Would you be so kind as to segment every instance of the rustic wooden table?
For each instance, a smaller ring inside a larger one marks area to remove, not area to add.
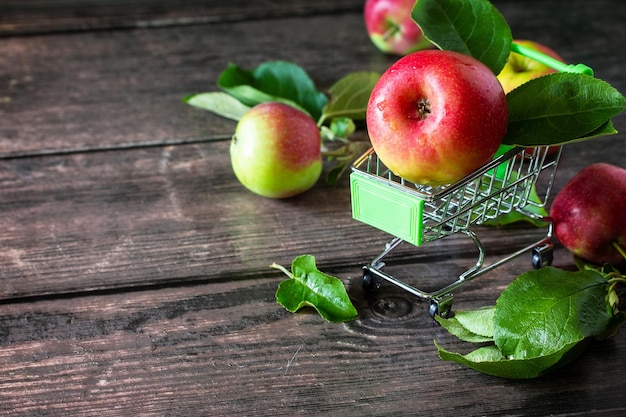
[[[268,60],[287,59],[305,68],[320,87],[327,87],[348,72],[363,70],[383,71],[393,60],[375,50],[364,31],[361,0],[271,2],[146,0],[142,1],[10,0],[0,3],[0,409],[2,415],[202,416],[207,415],[414,415],[471,416],[625,415],[626,332],[592,346],[572,365],[539,380],[513,381],[490,377],[438,358],[433,339],[441,340],[454,350],[456,342],[428,317],[426,304],[390,286],[369,297],[361,290],[360,267],[378,254],[390,236],[352,220],[347,177],[333,188],[321,182],[309,192],[284,202],[264,199],[245,191],[231,172],[227,149],[235,122],[183,105],[181,96],[215,89],[216,78],[230,61],[249,68]],[[623,0],[526,1],[494,1],[509,22],[516,38],[531,38],[555,48],[570,62],[584,62],[595,69],[596,75],[626,93],[625,10]],[[359,319],[345,324],[330,324],[313,314],[290,314],[275,302],[274,293],[283,276],[267,266],[273,261],[287,266],[295,256],[305,253],[316,255],[320,269],[342,278],[359,310]],[[434,284],[450,278],[476,259],[475,249],[462,234],[418,248],[404,248],[391,256],[398,275]],[[566,146],[557,177],[557,189],[586,164],[602,160],[626,167],[623,134]],[[492,303],[513,277],[531,268],[529,259],[522,256],[458,290],[454,307],[473,308]],[[480,229],[490,261],[537,235],[537,229]],[[573,268],[572,257],[557,244],[554,265]],[[614,118],[618,130],[626,131],[626,113]]]

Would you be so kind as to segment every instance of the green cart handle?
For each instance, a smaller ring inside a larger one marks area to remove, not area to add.
[[[593,69],[583,64],[567,64],[535,50],[520,45],[513,42],[511,45],[511,51],[515,52],[542,63],[560,72],[566,72],[583,74],[593,76]]]

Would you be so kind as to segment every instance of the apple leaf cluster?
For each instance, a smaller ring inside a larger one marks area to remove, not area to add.
[[[539,270],[534,270],[521,275],[514,280],[497,299],[496,305],[469,311],[457,311],[454,317],[447,319],[436,317],[437,322],[462,341],[481,344],[478,348],[464,355],[448,351],[435,341],[440,356],[443,360],[454,361],[486,374],[513,379],[525,379],[538,377],[566,364],[577,357],[592,339],[602,339],[613,335],[626,320],[626,314],[618,309],[619,296],[616,290],[617,285],[626,282],[621,275],[608,267],[602,270],[587,269],[571,272],[549,267]]]
[[[313,307],[325,319],[331,322],[343,322],[355,319],[358,313],[351,301],[341,280],[335,277],[326,274],[318,270],[315,262],[315,258],[311,255],[302,255],[295,258],[292,263],[291,272],[280,265],[273,263],[271,267],[282,271],[290,278],[280,283],[275,295],[277,302],[291,312],[295,312],[304,307]]]
[[[617,133],[611,122],[612,117],[626,109],[626,98],[618,91],[607,83],[588,75],[574,71],[551,74],[528,81],[507,94],[509,117],[508,129],[503,144],[530,147],[562,144]],[[427,38],[441,49],[455,51],[469,55],[481,61],[496,74],[502,70],[511,51],[513,41],[510,27],[498,10],[487,0],[418,0],[413,8],[412,17]]]
[[[251,106],[272,101],[279,101],[293,106],[308,113],[315,119],[321,117],[321,109],[328,101],[326,95],[317,89],[313,81],[302,68],[289,62],[279,61],[265,62],[253,69],[244,69],[232,63],[220,74],[217,83],[220,88],[237,99],[244,104]]]
[[[356,129],[354,122],[364,120],[368,100],[372,90],[381,74],[364,71],[347,74],[330,87],[327,94],[317,88],[314,82],[304,69],[294,63],[286,61],[267,61],[252,69],[242,68],[232,63],[218,76],[217,85],[221,91],[216,91],[193,94],[183,98],[183,102],[191,106],[211,112],[238,122],[243,115],[253,107],[266,102],[281,102],[303,111],[315,120],[321,131],[322,139],[322,149],[324,157],[333,164],[327,175],[327,182],[334,184],[352,161],[364,151],[368,144],[364,142],[353,141],[348,138]]]

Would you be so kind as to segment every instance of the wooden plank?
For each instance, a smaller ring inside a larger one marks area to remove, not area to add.
[[[438,359],[433,339],[454,351],[468,348],[448,335],[427,316],[424,305],[393,289],[384,290],[368,302],[358,288],[358,282],[344,273],[339,273],[359,308],[360,318],[347,324],[329,324],[315,314],[288,314],[273,300],[279,277],[204,285],[3,305],[0,314],[0,413],[14,415],[183,415],[187,416],[226,415],[290,416],[297,415],[457,415],[499,416],[504,415],[624,415],[626,404],[617,393],[626,389],[623,371],[626,367],[626,333],[622,332],[612,339],[594,343],[575,363],[544,378],[525,381],[506,380],[492,377]],[[514,262],[473,289],[458,293],[458,308],[472,308],[492,303],[505,277],[522,266]],[[381,314],[379,305],[406,307],[400,314]]]
[[[233,122],[183,105],[180,98],[192,93],[216,90],[215,83],[219,74],[231,60],[248,69],[268,60],[284,59],[296,62],[308,71],[321,88],[325,88],[349,72],[363,70],[383,71],[393,59],[382,55],[372,46],[364,30],[361,12],[332,16],[274,20],[140,30],[5,38],[0,43],[0,79],[7,80],[0,85],[0,158],[49,153],[194,142],[228,138],[232,133]],[[588,21],[587,7],[610,10],[612,2],[558,11],[561,20],[549,17],[555,11],[551,7],[527,8],[521,2],[497,4],[510,22],[516,36],[534,39],[555,48],[569,61],[590,64],[599,76],[623,91],[626,87],[622,69],[623,53],[619,42],[626,34],[623,25],[613,25],[608,19],[626,17],[622,8]]]
[[[7,81],[0,86],[0,114],[4,118],[0,130],[0,157],[6,157],[120,147],[183,143],[228,138],[234,129],[231,121],[184,106],[180,101],[183,96],[197,92],[216,90],[216,78],[231,60],[248,69],[273,58],[292,60],[309,71],[320,87],[324,88],[349,72],[361,70],[383,71],[393,59],[379,54],[366,37],[360,13],[302,19],[289,19],[163,29],[74,34],[45,37],[7,38],[0,41],[0,78]],[[584,20],[587,15],[578,9],[559,11],[559,15],[568,25],[560,25],[561,20],[541,18],[543,30],[538,31],[528,9],[516,4],[500,4],[517,37],[528,37],[550,45],[571,62],[584,62],[595,68],[598,76],[618,87],[626,84],[621,66],[624,52],[618,44],[625,34],[621,25],[601,24],[604,15],[590,23]],[[314,41],[304,27],[313,29],[320,27],[330,28],[315,34]],[[547,7],[532,13],[548,13],[551,9]],[[576,49],[567,39],[577,38]],[[346,45],[346,52],[335,53]],[[616,8],[618,17],[623,8]]]
[[[338,186],[328,186],[321,180],[314,189],[296,198],[283,201],[259,197],[245,190],[231,173],[227,141],[211,143],[6,160],[0,164],[0,211],[4,214],[0,219],[0,299],[48,294],[89,291],[123,287],[160,285],[173,282],[235,279],[269,272],[268,265],[274,261],[288,263],[297,255],[309,253],[319,256],[325,265],[359,265],[374,258],[392,237],[352,220],[347,175]],[[454,257],[459,251],[475,258],[475,250],[469,239],[452,237],[425,251],[399,250],[398,259]],[[522,230],[505,232],[508,245],[525,244],[535,231]],[[498,244],[497,251],[510,250],[510,246]]]
[[[231,61],[247,69],[271,60],[289,60],[303,67],[316,81],[320,89],[324,89],[349,72],[363,70],[383,71],[391,60],[378,53],[367,37],[360,13],[319,17],[246,22],[223,25],[190,26],[148,30],[118,31],[9,38],[0,40],[0,89],[0,158],[50,153],[195,142],[229,138],[234,130],[234,122],[182,104],[181,99],[189,94],[217,90],[217,78]],[[341,45],[350,45],[349,52],[336,53]],[[313,39],[311,35],[318,28],[324,28]]]
[[[0,229],[0,300],[56,293],[69,293],[127,287],[161,285],[187,281],[225,280],[264,275],[273,261],[289,264],[295,256],[306,253],[318,256],[323,266],[351,266],[357,269],[380,253],[392,236],[352,220],[350,196],[346,175],[337,186],[326,185],[322,179],[312,190],[296,198],[282,201],[259,197],[247,191],[238,183],[231,170],[227,141],[209,143],[5,160],[0,164]],[[391,258],[401,263],[437,262],[458,258],[457,265],[468,268],[476,259],[476,248],[463,234],[415,248],[411,245],[393,252]],[[542,237],[544,232],[533,228],[480,231],[488,252],[497,255],[509,253]],[[557,176],[557,191],[588,160],[594,158],[611,159],[612,151],[619,155],[618,141],[598,139],[606,144],[598,154],[589,151],[599,149],[578,145],[579,151],[566,152]]]
[[[157,27],[227,22],[299,16],[308,16],[318,14],[361,11],[363,7],[362,1],[354,0],[306,2],[302,1],[277,2],[269,0],[250,2],[246,0],[214,1],[208,2],[200,0],[135,0],[131,2],[115,0],[5,0],[0,5],[0,36],[9,36],[73,31]]]

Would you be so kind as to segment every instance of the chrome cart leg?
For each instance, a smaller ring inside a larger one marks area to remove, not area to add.
[[[531,262],[534,269],[539,269],[552,264],[553,258],[553,253],[554,245],[548,241],[543,244],[532,249],[532,255]]]

